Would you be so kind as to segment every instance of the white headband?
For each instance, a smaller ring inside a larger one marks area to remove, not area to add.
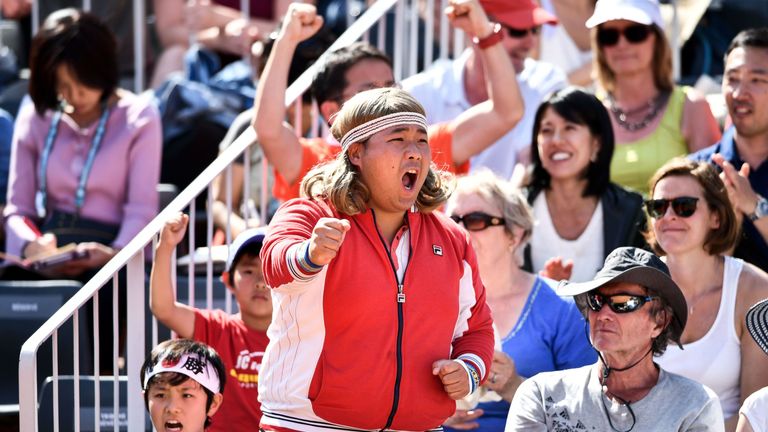
[[[343,136],[340,142],[342,148],[342,152],[346,152],[351,144],[355,142],[362,142],[368,139],[373,135],[387,128],[398,125],[410,125],[419,126],[426,130],[427,124],[425,116],[419,113],[411,112],[398,112],[373,119],[350,130]]]
[[[220,378],[212,364],[204,358],[194,354],[186,353],[176,360],[171,360],[165,357],[160,359],[155,366],[147,368],[143,386],[145,391],[150,379],[157,374],[165,372],[175,372],[189,377],[195,380],[202,386],[214,393],[220,393]]]

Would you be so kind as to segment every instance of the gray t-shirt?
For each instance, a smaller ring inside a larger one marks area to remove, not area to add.
[[[591,365],[580,368],[561,371],[541,373],[525,381],[516,392],[508,416],[505,431],[559,431],[564,432],[587,431],[613,431],[606,414],[606,410],[610,413],[612,425],[616,430],[625,431],[632,425],[632,417],[627,407],[605,397],[598,379],[597,366]],[[636,419],[632,432],[655,431],[724,431],[724,421],[717,396],[713,391],[694,381],[660,369],[659,381],[643,399],[629,403]]]

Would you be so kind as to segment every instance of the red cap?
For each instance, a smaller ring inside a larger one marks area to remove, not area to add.
[[[556,17],[542,8],[533,0],[479,0],[486,14],[493,19],[509,27],[517,29],[527,29],[544,24],[549,24],[556,25],[558,21]]]

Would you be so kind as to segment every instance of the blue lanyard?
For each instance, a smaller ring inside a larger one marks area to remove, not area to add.
[[[41,160],[39,176],[40,180],[40,187],[35,196],[35,204],[38,217],[42,220],[46,215],[47,193],[47,167],[54,142],[56,138],[60,121],[63,113],[60,107],[54,114],[50,128],[46,138]],[[75,195],[76,214],[79,214],[84,202],[85,196],[85,186],[97,152],[101,144],[105,130],[107,120],[109,116],[109,109],[106,103],[102,103],[102,111],[97,128],[95,132],[90,150],[81,173],[77,189]]]

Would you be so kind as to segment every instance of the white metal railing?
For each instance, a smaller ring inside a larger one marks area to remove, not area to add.
[[[63,326],[72,323],[74,338],[72,352],[74,364],[74,417],[75,431],[80,429],[79,351],[81,347],[77,335],[81,322],[81,310],[88,301],[94,300],[93,359],[95,409],[94,414],[95,430],[99,430],[100,405],[99,388],[101,366],[99,362],[99,335],[105,331],[112,331],[112,377],[114,381],[113,410],[115,432],[120,428],[118,417],[120,402],[118,380],[128,380],[126,428],[132,431],[143,430],[146,418],[139,380],[139,369],[144,360],[147,332],[154,346],[158,341],[158,322],[152,318],[150,329],[145,326],[145,251],[148,245],[154,245],[165,221],[178,212],[187,209],[190,214],[189,237],[190,254],[195,252],[196,198],[207,189],[206,228],[206,244],[211,245],[213,229],[211,184],[222,172],[225,177],[225,192],[228,215],[232,212],[232,185],[231,164],[244,154],[244,200],[248,197],[250,158],[250,144],[256,141],[255,131],[249,127],[242,134],[127,245],[28,339],[21,349],[19,368],[19,383],[20,426],[22,431],[38,431],[38,360],[38,351],[43,343],[52,342],[53,346],[51,362],[53,366],[52,388],[54,418],[58,418],[59,401],[58,370],[59,357],[58,335]],[[385,17],[394,6],[393,62],[395,78],[399,80],[417,71],[419,41],[417,22],[419,0],[379,0],[366,10],[313,66],[302,74],[286,91],[285,106],[301,99],[300,95],[308,89],[317,67],[329,52],[363,38],[368,41],[369,30],[378,25],[377,46],[383,49],[387,40]],[[136,63],[136,88],[142,88],[143,81],[143,23],[144,17],[143,0],[134,0],[136,32],[135,46],[139,48]],[[98,301],[100,290],[110,282],[113,290],[113,321],[111,329],[100,329],[98,323]],[[120,357],[118,310],[119,274],[121,270],[126,273],[127,310],[124,357]],[[422,64],[429,65],[433,57],[433,12],[427,12]],[[206,307],[212,307],[213,268],[210,248],[206,265]],[[441,21],[439,58],[447,58],[448,25],[444,16]],[[190,304],[195,302],[194,278],[195,274],[194,264],[190,263],[188,270],[188,297]],[[447,0],[428,0],[428,7],[445,7]],[[262,215],[266,215],[266,187],[262,187]],[[37,28],[39,13],[37,6],[33,10],[33,27]],[[455,37],[454,51],[458,51],[463,45],[462,37]],[[262,184],[266,184],[267,165],[263,163]],[[227,292],[225,309],[231,309],[231,298]],[[231,242],[231,232],[227,226],[226,243]],[[54,422],[54,431],[59,431],[59,425]],[[317,107],[313,110],[317,118]]]

